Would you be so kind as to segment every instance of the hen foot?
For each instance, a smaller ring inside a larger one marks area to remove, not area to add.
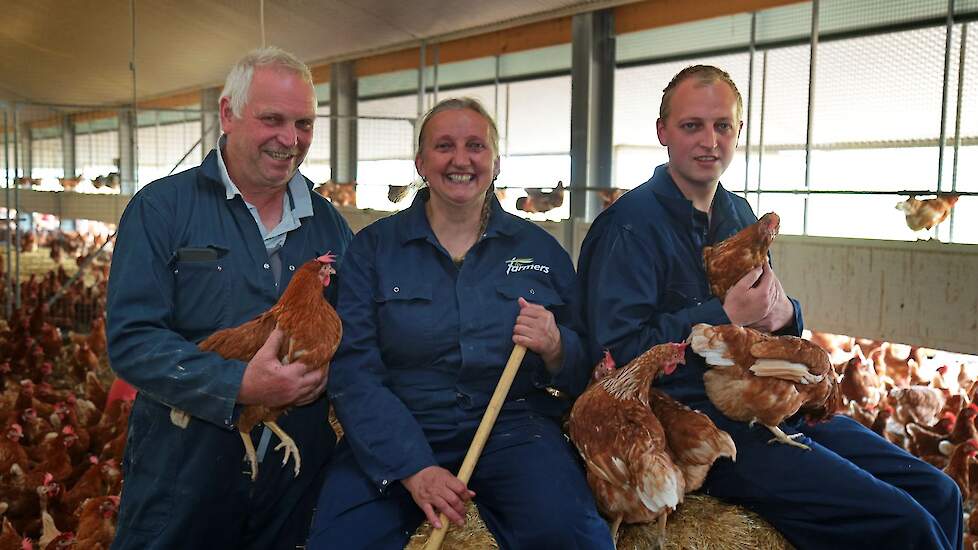
[[[246,457],[250,463],[251,471],[251,477],[252,481],[255,481],[257,477],[258,464],[256,451],[249,433],[245,432],[239,432],[243,442],[246,452]]]
[[[278,436],[281,441],[275,448],[276,451],[284,447],[285,449],[282,464],[283,468],[287,463],[291,455],[295,460],[294,474],[296,478],[299,475],[301,462],[298,447],[292,438],[280,427],[274,422],[265,422],[265,425],[274,433]]]
[[[784,444],[801,448],[805,450],[812,451],[811,447],[805,444],[795,441],[796,438],[804,437],[804,434],[800,433],[789,435],[785,434],[778,426],[765,426],[776,436],[767,442],[769,444],[773,444],[777,442]]]

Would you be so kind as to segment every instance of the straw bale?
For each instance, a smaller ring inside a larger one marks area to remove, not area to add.
[[[787,550],[792,548],[782,536],[759,516],[741,507],[724,503],[715,498],[700,494],[687,494],[684,503],[668,518],[662,550]],[[465,527],[450,526],[442,550],[493,549],[498,547],[479,516],[475,507],[470,503],[467,510]],[[657,548],[658,525],[654,524],[627,525],[622,528],[618,543],[618,550],[649,550]],[[410,539],[405,550],[422,550],[431,530],[429,523],[425,522]]]

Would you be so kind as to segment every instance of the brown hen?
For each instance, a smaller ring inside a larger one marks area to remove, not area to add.
[[[703,376],[707,397],[726,416],[736,421],[761,423],[776,436],[770,442],[779,442],[809,450],[808,446],[793,440],[803,434],[786,435],[778,425],[801,410],[810,422],[828,420],[843,404],[828,355],[821,347],[801,338],[790,336],[770,336],[752,329],[731,325],[714,326],[699,324],[693,327],[689,339],[693,351],[703,357],[710,368]]]
[[[946,220],[959,197],[955,194],[944,194],[932,199],[921,200],[911,197],[904,201],[897,204],[896,208],[904,212],[907,226],[914,231],[929,230]]]
[[[939,389],[927,386],[910,386],[891,389],[889,393],[889,399],[894,405],[895,412],[894,419],[900,424],[905,425],[911,422],[927,426],[936,423],[942,413],[946,398],[943,392]]]
[[[120,498],[116,496],[102,496],[87,499],[78,511],[79,517],[77,539],[77,548],[85,548],[95,550],[99,549],[108,550],[112,543],[115,533]]]
[[[764,215],[761,219],[730,237],[713,246],[704,246],[702,254],[704,264],[709,281],[711,292],[722,301],[729,289],[749,272],[767,261],[768,250],[779,229],[780,219],[776,213],[772,212]]]
[[[659,521],[660,538],[664,532],[666,515],[682,502],[685,489],[683,473],[673,461],[667,449],[667,441],[661,424],[652,412],[649,401],[650,384],[661,373],[669,374],[684,361],[685,344],[662,344],[652,348],[622,368],[594,383],[578,398],[571,411],[569,422],[569,435],[585,461],[588,481],[600,511],[613,522],[611,528],[614,537],[621,523],[631,523]]]
[[[550,191],[540,188],[524,188],[527,196],[518,198],[516,204],[516,209],[529,213],[544,213],[559,207],[563,204],[565,189],[562,181],[558,181],[558,185]]]
[[[315,188],[314,190],[324,197],[328,199],[336,206],[356,206],[356,182],[346,183],[338,183],[330,180]]]
[[[215,332],[199,344],[200,350],[216,352],[224,358],[247,362],[256,354],[277,326],[288,336],[279,353],[286,363],[296,361],[303,363],[310,370],[327,368],[339,344],[342,333],[341,321],[322,293],[330,282],[330,275],[335,273],[333,267],[334,255],[328,254],[309,261],[298,268],[276,305],[254,319],[240,326]],[[294,441],[275,421],[288,407],[271,408],[257,405],[243,406],[237,425],[250,462],[253,481],[257,476],[257,456],[249,433],[254,426],[262,422],[282,440],[275,450],[285,447],[283,464],[292,456],[295,461],[295,475],[300,472],[300,454]]]
[[[689,493],[700,488],[705,480],[711,466],[721,455],[736,461],[736,446],[728,433],[718,428],[708,416],[679,402],[661,390],[653,388],[650,392],[649,400],[653,412],[663,426],[673,460],[682,472],[685,482],[685,492]]]
[[[857,344],[854,348],[855,355],[844,366],[842,379],[840,383],[840,389],[847,402],[854,402],[864,409],[874,410],[886,394],[886,389],[872,362],[863,355]]]
[[[956,446],[950,455],[947,467],[943,471],[955,481],[961,491],[962,499],[966,502],[971,498],[970,489],[970,465],[975,462],[978,455],[978,440],[970,439]]]

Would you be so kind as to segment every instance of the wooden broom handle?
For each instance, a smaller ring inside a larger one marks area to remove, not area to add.
[[[457,476],[463,483],[467,485],[485,445],[527,350],[523,345],[515,345],[494,392],[471,444],[466,454]],[[449,523],[445,514],[440,514],[441,529],[433,529],[424,550],[439,550],[445,537]]]

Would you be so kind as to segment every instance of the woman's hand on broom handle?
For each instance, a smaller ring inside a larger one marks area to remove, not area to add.
[[[543,360],[548,372],[555,374],[561,369],[563,358],[560,332],[552,312],[540,305],[531,303],[523,298],[518,298],[520,311],[515,323],[513,334],[513,344],[521,345],[539,355]]]
[[[467,488],[465,484],[449,471],[438,466],[429,466],[406,478],[401,481],[410,494],[417,505],[425,514],[429,522],[437,529],[443,527],[438,514],[443,514],[453,523],[459,526],[464,525],[466,503],[476,494]]]

